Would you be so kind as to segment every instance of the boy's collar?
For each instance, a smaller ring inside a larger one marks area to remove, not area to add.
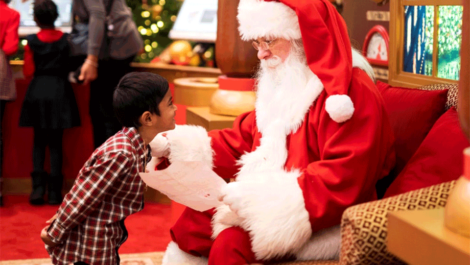
[[[142,150],[142,153],[146,148],[146,147],[143,139],[136,128],[132,127],[123,127],[122,130],[123,134],[124,134],[130,138],[133,145],[136,149]]]

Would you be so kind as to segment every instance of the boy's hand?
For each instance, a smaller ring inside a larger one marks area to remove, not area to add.
[[[168,157],[170,153],[170,145],[165,133],[161,134],[159,134],[149,143],[151,150],[151,156],[154,157]]]
[[[45,244],[51,247],[54,247],[58,245],[58,244],[53,242],[49,236],[47,232],[52,222],[57,218],[57,214],[55,214],[52,218],[46,221],[47,226],[42,229],[41,234],[41,238]]]
[[[48,246],[53,248],[54,247],[55,247],[60,244],[58,244],[53,242],[49,236],[47,232],[48,229],[50,225],[44,227],[41,232],[41,238],[44,243]]]

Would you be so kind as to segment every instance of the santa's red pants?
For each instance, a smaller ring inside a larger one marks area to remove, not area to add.
[[[215,240],[211,240],[212,231],[211,222],[214,211],[210,210],[205,212],[198,212],[191,209],[187,208],[175,224],[171,229],[171,234],[173,241],[177,243],[180,249],[195,256],[201,256],[208,257],[209,261],[209,265],[217,264],[222,264],[226,265],[235,264],[266,263],[268,261],[260,261],[256,259],[251,247],[251,242],[248,232],[238,227],[232,227],[224,230],[219,234]],[[276,262],[290,260],[289,258],[283,258],[281,259],[276,259]]]

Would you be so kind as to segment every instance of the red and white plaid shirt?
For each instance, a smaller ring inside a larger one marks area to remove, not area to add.
[[[144,172],[144,167],[148,151],[141,137],[135,128],[124,128],[108,140],[94,152],[80,171],[74,185],[71,190],[65,197],[57,213],[57,217],[47,232],[54,242],[60,242],[59,246],[52,248],[46,246],[54,264],[62,265],[80,261],[92,265],[112,265],[118,263],[117,250],[127,238],[127,232],[123,224],[126,217],[143,209],[143,197],[145,185],[139,176],[139,172]]]

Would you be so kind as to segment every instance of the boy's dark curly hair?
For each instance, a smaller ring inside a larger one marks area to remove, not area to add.
[[[58,12],[57,5],[51,0],[35,0],[34,5],[33,13],[37,23],[39,24],[39,26],[53,27],[55,22],[59,15]]]

